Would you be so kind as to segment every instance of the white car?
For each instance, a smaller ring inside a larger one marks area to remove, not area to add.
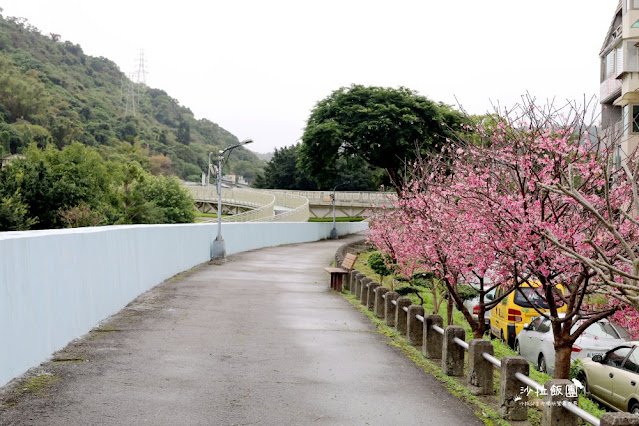
[[[555,352],[553,344],[554,340],[550,320],[541,316],[533,318],[530,324],[526,325],[515,339],[515,350],[523,357],[536,366],[538,370],[553,375],[555,360]],[[630,333],[625,329],[607,320],[601,320],[588,327],[576,341],[572,349],[571,360],[590,358],[596,355],[602,355],[611,349],[624,344],[631,339]],[[578,327],[580,323],[573,325],[573,331]]]
[[[463,303],[470,313],[476,322],[478,318],[479,308],[479,296],[465,301]],[[486,325],[486,331],[488,332],[490,329],[490,310],[486,310],[484,314],[484,318]],[[496,288],[485,294],[484,303],[490,302],[494,297],[496,290]]]

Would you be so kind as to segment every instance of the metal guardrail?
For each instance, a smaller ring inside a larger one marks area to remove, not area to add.
[[[567,401],[562,401],[561,406],[584,421],[596,426],[600,426],[601,422],[598,418],[587,412],[575,404]],[[516,372],[513,377],[526,386],[539,390],[544,389],[544,386],[531,378],[527,375],[520,372]],[[502,362],[487,352],[482,352],[481,357],[497,368],[502,369]],[[457,337],[453,337],[452,341],[467,352],[470,347],[469,343]],[[442,327],[432,324],[430,328],[441,335],[445,335],[445,331]],[[425,316],[416,313],[414,318],[423,323],[426,322]],[[393,298],[389,301],[395,306],[399,306],[397,300]],[[388,302],[387,294],[385,293],[380,296]],[[409,312],[409,307],[403,306],[402,308],[404,312]]]
[[[571,412],[585,421],[595,426],[600,426],[600,420],[576,405],[563,400],[562,405],[566,410]],[[543,389],[543,385],[537,382],[528,376],[518,372],[514,376],[522,383],[535,389]],[[501,361],[486,352],[482,352],[481,356],[497,368],[501,368]],[[468,343],[456,337],[452,339],[456,344],[468,351],[469,347]],[[432,325],[430,328],[444,336],[445,330],[436,325]],[[425,321],[424,317],[420,315],[416,315],[416,319],[423,323]],[[403,309],[407,311],[409,309],[405,308]]]
[[[501,361],[496,358],[493,356],[487,353],[483,352],[482,355],[482,357],[495,366],[499,368],[501,368]]]
[[[600,426],[600,420],[591,414],[585,411],[579,407],[567,401],[562,401],[563,408],[571,412],[579,417],[583,420],[595,426]]]
[[[601,422],[598,418],[587,412],[575,404],[566,401],[562,401],[561,406],[583,420],[595,426],[600,426]],[[538,390],[544,389],[544,386],[523,373],[518,372],[513,375],[518,381],[525,385]],[[493,366],[502,369],[502,362],[489,353],[483,352],[480,355]],[[469,343],[457,337],[453,337],[453,342],[465,350],[468,351],[470,347]],[[445,331],[442,327],[432,324],[431,329],[440,334],[445,336]],[[425,323],[425,317],[416,313],[415,318],[420,322]],[[397,299],[393,299],[390,301],[393,305],[398,306]],[[403,306],[402,310],[408,313],[409,307]],[[387,293],[381,295],[382,299],[387,299]]]
[[[445,333],[444,329],[436,325],[432,325],[431,328],[435,331],[442,335],[446,334]]]

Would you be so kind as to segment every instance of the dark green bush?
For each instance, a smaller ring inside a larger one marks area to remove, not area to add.
[[[422,289],[415,287],[407,286],[398,287],[395,291],[402,296],[406,296],[410,294],[417,294]]]
[[[479,294],[477,290],[471,286],[466,284],[462,284],[458,285],[458,293],[461,299],[463,300],[467,300],[472,299],[477,296]]]
[[[392,274],[392,270],[388,268],[385,262],[384,256],[379,252],[377,251],[372,253],[368,259],[367,264],[376,274],[380,275],[380,281],[382,281],[384,276],[388,276]]]

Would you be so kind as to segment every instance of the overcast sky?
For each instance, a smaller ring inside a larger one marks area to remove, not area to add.
[[[491,102],[507,106],[515,104],[526,91],[539,99],[579,100],[599,93],[599,52],[619,0],[556,1],[477,0],[325,0],[319,1],[297,0],[191,0],[173,1],[121,0],[99,1],[75,0],[0,0],[4,16],[24,17],[44,34],[55,33],[81,46],[86,54],[111,58],[127,74],[136,70],[140,49],[144,51],[148,85],[165,91],[194,112],[196,118],[206,118],[219,124],[241,139],[253,138],[253,151],[264,152],[298,142],[310,112],[317,102],[342,86],[357,84],[409,88],[435,101],[461,106],[470,113],[479,114],[492,110]]]

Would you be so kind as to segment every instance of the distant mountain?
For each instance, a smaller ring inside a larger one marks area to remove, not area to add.
[[[133,83],[110,59],[85,55],[80,46],[69,41],[60,42],[57,34],[43,35],[23,18],[4,17],[0,16],[0,157],[23,152],[31,142],[41,145],[54,144],[60,148],[76,141],[89,146],[97,146],[106,156],[113,147],[123,144],[135,144],[147,149],[151,163],[164,173],[173,173],[186,180],[199,181],[201,174],[208,168],[208,154],[238,142],[237,137],[208,119],[196,120],[192,112],[163,90]],[[227,169],[252,181],[265,163],[249,150],[239,149],[231,157]]]
[[[254,152],[255,155],[261,160],[270,161],[273,157],[274,153],[272,152],[264,153],[260,153]]]

